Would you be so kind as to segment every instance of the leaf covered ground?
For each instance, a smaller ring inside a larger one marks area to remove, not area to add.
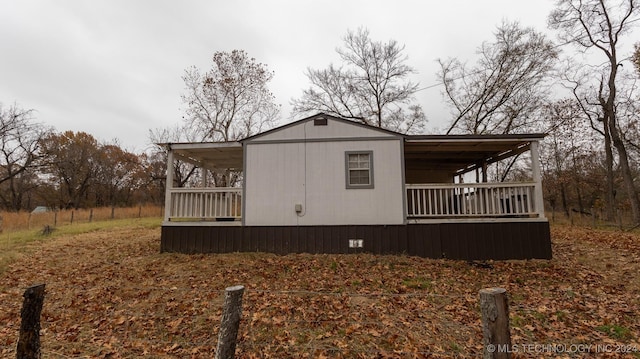
[[[315,255],[305,254],[281,256],[257,253],[210,255],[159,254],[159,228],[131,227],[105,230],[35,243],[0,275],[0,357],[15,358],[23,289],[38,283],[47,283],[41,335],[43,358],[212,358],[215,350],[225,287],[242,283],[246,288],[236,356],[244,358],[343,358],[481,357],[483,351],[478,291],[486,287],[504,287],[508,290],[512,341],[521,350],[514,357],[640,357],[640,310],[640,235],[574,227],[552,227],[553,260],[477,262],[426,259],[402,256],[346,255]],[[525,345],[538,345],[525,354]],[[593,345],[589,353],[584,345]],[[566,352],[548,352],[553,348]]]

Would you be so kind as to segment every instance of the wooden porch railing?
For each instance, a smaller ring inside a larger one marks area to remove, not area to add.
[[[407,218],[468,218],[491,217],[539,217],[537,206],[542,204],[535,204],[535,183],[464,183],[462,184],[406,184],[407,196]]]
[[[242,188],[172,188],[170,191],[170,201],[169,220],[188,219],[217,220],[234,220],[242,218]]]

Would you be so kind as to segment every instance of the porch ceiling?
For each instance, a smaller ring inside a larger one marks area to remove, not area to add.
[[[544,139],[544,134],[527,134],[523,135],[444,135],[406,136],[404,144],[405,169],[423,171],[446,171],[452,174],[462,174],[482,167],[483,163],[490,164],[529,151],[531,141],[538,141]],[[164,145],[172,149],[176,158],[206,168],[214,170],[227,169],[235,171],[243,171],[243,145],[238,142],[227,142],[223,143],[173,143]]]
[[[221,170],[243,171],[243,146],[238,142],[226,142],[224,143],[181,143],[167,144],[173,151],[176,158],[196,165],[203,168],[214,170]]]
[[[530,135],[492,135],[464,136],[446,135],[412,136],[407,137],[404,145],[405,157],[405,169],[410,170],[428,170],[447,171],[453,174],[462,174],[482,167],[483,163],[490,164],[519,154],[529,150],[531,141],[543,139],[544,135],[540,134],[532,134]]]

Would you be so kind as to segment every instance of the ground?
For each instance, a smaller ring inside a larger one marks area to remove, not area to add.
[[[155,358],[210,358],[214,356],[225,288],[239,283],[246,287],[237,353],[241,358],[324,357],[402,357],[477,357],[483,354],[478,290],[488,287],[504,287],[509,297],[512,342],[518,357],[640,357],[640,235],[625,232],[552,226],[553,260],[474,262],[434,260],[403,256],[345,255],[276,255],[255,253],[214,255],[159,254],[159,228],[136,225],[44,240],[30,245],[0,276],[0,357],[15,357],[23,290],[36,283],[46,283],[46,295],[42,318],[42,358],[133,358],[144,356]]]

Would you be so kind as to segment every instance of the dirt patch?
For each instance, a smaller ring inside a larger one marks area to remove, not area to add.
[[[131,228],[102,231],[36,243],[34,248],[0,276],[0,326],[0,355],[14,358],[22,293],[25,288],[36,283],[46,283],[47,291],[42,318],[43,358],[91,357],[132,358],[143,356],[158,358],[211,358],[214,354],[225,286],[243,284],[246,288],[237,353],[239,357],[281,358],[286,357],[479,357],[483,351],[477,291],[485,287],[499,286],[508,289],[513,344],[580,344],[625,346],[639,349],[640,317],[640,237],[634,234],[566,227],[553,227],[554,260],[508,261],[476,263],[397,256],[349,255],[297,255],[279,256],[255,253],[212,255],[159,254],[159,229]],[[621,357],[620,353],[600,353],[596,356]],[[580,357],[575,352],[559,357]]]

